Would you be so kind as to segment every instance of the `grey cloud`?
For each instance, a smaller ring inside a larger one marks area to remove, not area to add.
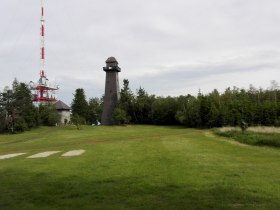
[[[192,65],[185,65],[169,67],[161,67],[163,71],[158,71],[157,74],[146,76],[140,79],[133,79],[136,81],[144,81],[138,86],[147,87],[150,91],[158,93],[161,95],[167,95],[173,92],[180,94],[187,94],[186,90],[192,86],[196,86],[196,93],[201,86],[202,86],[201,81],[207,81],[210,85],[206,92],[210,92],[214,88],[222,89],[236,85],[236,81],[234,81],[233,75],[239,76],[241,79],[243,77],[249,81],[248,85],[254,81],[254,76],[257,75],[267,74],[271,72],[275,73],[279,72],[280,64],[273,59],[280,53],[278,52],[270,52],[257,54],[252,57],[238,58],[224,62],[205,63]],[[217,80],[222,80],[222,83],[216,83]],[[247,63],[242,62],[243,59],[247,59]],[[246,78],[249,74],[251,78]],[[265,83],[261,83],[259,86],[263,85]],[[178,90],[177,92],[172,90]],[[194,91],[188,93],[193,93]]]
[[[147,1],[135,0],[131,1],[125,0],[114,1],[110,0],[99,1],[91,0],[62,0],[58,1],[45,1],[46,13],[46,70],[50,80],[56,80],[60,83],[61,89],[58,96],[70,102],[75,88],[84,87],[87,91],[89,96],[102,96],[105,76],[102,68],[107,57],[114,56],[119,60],[120,65],[123,70],[120,74],[120,78],[129,78],[133,90],[141,86],[150,91],[161,95],[180,93],[188,88],[198,89],[203,82],[205,87],[213,88],[217,78],[228,82],[219,84],[229,86],[235,82],[232,78],[237,78],[242,85],[250,81],[245,78],[241,79],[240,75],[251,74],[251,80],[259,82],[259,76],[271,81],[280,76],[279,68],[280,62],[278,49],[280,45],[278,24],[280,20],[279,8],[280,4],[278,0],[265,1],[261,0],[213,0],[209,1],[205,0],[188,1],[182,0],[159,0]],[[37,80],[40,65],[39,56],[40,39],[39,34],[40,20],[40,1],[26,0],[0,0],[0,87],[10,83],[14,77],[24,81]],[[266,72],[274,73],[270,77]]]

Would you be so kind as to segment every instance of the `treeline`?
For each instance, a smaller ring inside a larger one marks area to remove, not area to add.
[[[220,94],[216,89],[206,95],[199,92],[197,96],[188,95],[176,97],[160,97],[148,94],[141,86],[135,93],[129,88],[129,81],[125,78],[120,94],[121,96],[117,106],[114,111],[113,119],[116,124],[144,124],[167,125],[184,125],[188,127],[206,128],[226,126],[239,126],[241,122],[246,122],[249,126],[254,125],[280,126],[280,91],[277,89],[278,85],[274,80],[269,89],[256,88],[252,86],[248,89],[228,88]],[[56,125],[60,117],[58,113],[53,105],[41,106],[35,106],[32,102],[32,95],[27,85],[14,80],[12,88],[6,87],[0,94],[0,133],[8,132],[13,133],[20,132],[34,128],[40,125],[46,125],[51,126]],[[80,88],[75,91],[74,98],[71,104],[72,112],[71,122],[75,124],[100,124],[103,104],[103,98],[92,98],[86,100],[84,89]]]
[[[53,126],[58,122],[59,116],[53,105],[41,106],[35,107],[32,101],[32,96],[31,92],[29,88],[25,83],[19,82],[15,79],[12,84],[12,88],[6,87],[0,93],[0,133],[16,133],[21,132],[43,125]]]
[[[149,94],[141,87],[134,93],[129,86],[129,81],[125,78],[120,94],[121,96],[117,106],[114,111],[113,120],[116,124],[144,124],[167,125],[177,125],[181,124],[187,127],[208,128],[226,126],[240,126],[241,122],[246,122],[249,126],[253,125],[280,126],[280,91],[277,89],[278,85],[274,80],[270,88],[265,90],[261,88],[257,89],[251,85],[249,89],[240,89],[236,87],[231,88],[227,88],[224,92],[220,93],[215,89],[211,93],[203,94],[199,92],[197,96],[188,95],[176,97],[159,97]],[[100,123],[102,113],[103,99],[91,98],[87,103],[83,89],[77,89],[72,104],[72,114],[82,117],[82,122],[89,124],[95,124],[99,121]]]
[[[197,96],[190,95],[175,97],[157,97],[154,95],[150,95],[142,88],[133,93],[129,87],[129,80],[124,80],[123,88],[121,90],[121,98],[117,107],[114,113],[114,117],[115,122],[123,123],[146,124],[169,125],[183,124],[188,127],[205,127],[209,128],[213,127],[230,126],[239,126],[241,122],[245,122],[250,125],[280,126],[280,92],[277,88],[278,84],[273,80],[270,88],[265,90],[261,88],[257,89],[251,85],[248,90],[236,88],[227,88],[223,93],[219,93],[216,89],[208,94],[203,94],[199,92]]]

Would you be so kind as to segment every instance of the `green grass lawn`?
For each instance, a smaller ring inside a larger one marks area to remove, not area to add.
[[[0,209],[37,209],[164,209],[280,209],[280,148],[259,147],[241,144],[237,142],[213,135],[209,130],[186,129],[181,127],[153,126],[135,126],[101,127],[83,127],[83,130],[77,130],[73,127],[51,128],[44,127],[18,135],[0,135],[0,155],[25,152],[25,155],[10,159],[0,160]],[[26,159],[26,157],[40,152],[57,150],[62,151],[47,158],[37,159]],[[66,152],[74,149],[85,149],[86,151],[82,156],[65,158],[61,157],[62,152]]]

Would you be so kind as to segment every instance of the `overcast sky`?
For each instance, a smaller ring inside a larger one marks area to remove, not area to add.
[[[257,87],[269,88],[271,80],[280,80],[280,0],[146,0],[45,0],[46,52],[46,72],[49,80],[57,82],[60,86],[58,98],[70,104],[73,98],[73,94],[77,88],[84,88],[87,97],[101,97],[104,92],[105,73],[102,69],[107,58],[111,56],[116,57],[122,70],[119,76],[121,81],[125,78],[129,79],[131,89],[135,91],[141,86],[149,93],[161,96],[174,96],[190,94],[197,94],[198,90],[207,93],[215,88],[222,91],[227,87],[233,87],[248,88],[250,83]],[[28,82],[38,80],[40,68],[40,0],[0,0],[0,88],[10,84],[15,77],[20,81]]]

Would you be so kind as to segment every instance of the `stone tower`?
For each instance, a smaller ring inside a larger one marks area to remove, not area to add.
[[[115,108],[120,97],[119,81],[118,74],[121,70],[118,66],[118,64],[117,60],[113,57],[109,57],[106,61],[106,67],[103,67],[103,69],[106,73],[105,90],[104,102],[102,115],[101,122],[102,125],[111,125],[113,124],[112,119],[113,112]]]

